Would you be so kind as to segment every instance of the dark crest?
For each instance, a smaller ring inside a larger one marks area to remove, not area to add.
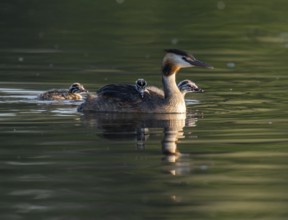
[[[191,55],[184,51],[177,49],[165,49],[164,51],[168,53],[172,53],[183,56],[192,57]]]

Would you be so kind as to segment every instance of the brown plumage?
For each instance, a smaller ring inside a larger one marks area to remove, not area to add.
[[[106,112],[126,112],[149,113],[186,113],[186,107],[184,98],[176,83],[176,73],[182,68],[197,66],[212,68],[211,66],[195,59],[193,56],[183,51],[174,49],[167,50],[162,62],[162,72],[163,96],[159,94],[160,89],[152,89],[146,88],[149,92],[142,97],[140,93],[135,89],[135,85],[131,84],[110,84],[103,87],[98,90],[95,97],[89,98],[79,106],[78,110],[83,112],[87,111]]]
[[[42,100],[82,100],[82,95],[79,93],[87,92],[87,90],[85,90],[84,86],[79,83],[74,83],[68,88],[70,89],[52,89],[39,95],[39,99]]]

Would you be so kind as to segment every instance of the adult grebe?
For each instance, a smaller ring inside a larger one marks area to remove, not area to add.
[[[83,103],[79,106],[78,111],[113,112],[125,112],[148,113],[186,113],[186,107],[184,99],[176,83],[176,74],[181,68],[185,68],[197,66],[201,67],[214,68],[208,64],[204,63],[198,60],[193,56],[181,50],[175,49],[167,49],[162,62],[162,81],[164,92],[164,97],[161,97],[157,94],[151,91],[149,96],[145,96],[142,98],[138,91],[135,89],[135,85],[127,84],[111,84],[103,87],[98,90],[95,97],[90,97]]]
[[[39,95],[39,99],[42,100],[81,100],[82,98],[82,97],[80,93],[84,92],[88,92],[87,91],[82,84],[75,82],[77,83],[73,83],[69,88],[70,89],[53,89],[43,93]]]
[[[148,96],[149,95],[151,90],[155,93],[164,98],[164,94],[163,90],[153,86],[148,86],[148,84],[146,80],[142,79],[138,79],[137,81],[136,79],[135,86],[136,90],[137,90],[143,99],[146,92]],[[201,93],[205,91],[202,89],[195,83],[190,80],[186,79],[178,83],[178,87],[183,96],[184,96],[188,93]]]

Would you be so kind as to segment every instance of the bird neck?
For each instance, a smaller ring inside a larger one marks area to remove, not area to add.
[[[176,83],[176,74],[172,74],[168,76],[163,75],[162,78],[163,87],[166,100],[167,99],[172,98],[180,96],[182,96],[180,91]]]
[[[162,70],[163,75],[166,76],[175,75],[180,69],[180,67],[168,61],[164,61],[163,63]]]

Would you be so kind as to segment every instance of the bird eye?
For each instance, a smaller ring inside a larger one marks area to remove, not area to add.
[[[182,59],[187,62],[191,62],[197,60],[193,57],[188,56],[190,57],[187,56],[183,56]]]
[[[189,57],[184,57],[186,56],[182,57],[183,60],[189,63],[190,62],[193,60]]]

